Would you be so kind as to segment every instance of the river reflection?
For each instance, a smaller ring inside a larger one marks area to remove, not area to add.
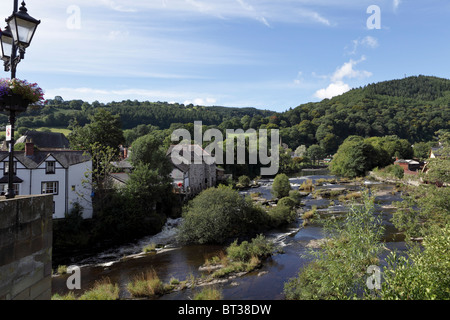
[[[198,269],[205,261],[205,259],[219,253],[225,247],[219,246],[204,245],[186,246],[179,247],[173,242],[174,230],[180,220],[170,220],[163,232],[155,236],[145,238],[136,243],[112,249],[100,254],[73,263],[81,267],[81,290],[74,293],[78,295],[91,288],[96,281],[106,277],[119,285],[121,298],[131,298],[126,288],[127,284],[132,281],[134,277],[151,270],[155,270],[162,282],[169,282],[172,277],[181,281],[193,276],[197,278],[202,276]],[[266,237],[275,242],[276,246],[281,247],[283,253],[277,253],[265,261],[262,268],[239,278],[235,278],[220,286],[224,299],[229,300],[273,300],[284,299],[283,292],[284,283],[297,275],[300,268],[310,261],[307,251],[307,245],[310,240],[323,238],[322,230],[319,226],[311,225],[303,228],[300,217],[297,221],[286,227],[266,233]],[[390,248],[404,249],[404,243],[394,236],[398,233],[389,221],[392,215],[392,202],[401,200],[400,196],[393,191],[393,185],[377,183],[377,190],[382,192],[376,197],[377,209],[377,214],[381,214],[386,230],[386,246]],[[54,276],[52,283],[52,293],[64,294],[68,292],[66,281],[70,275]],[[292,187],[296,189],[307,179],[328,179],[333,177],[315,171],[315,175],[307,174],[303,176],[290,178]],[[193,289],[165,295],[158,299],[165,300],[183,300],[192,299],[197,289]],[[270,189],[273,180],[261,180],[260,187],[243,192],[243,194],[258,192],[267,199],[271,199]],[[145,244],[156,243],[166,244],[165,249],[157,254],[133,255],[140,253]],[[329,210],[343,210],[343,206],[333,200],[324,200],[330,205]],[[301,202],[308,207],[315,204],[309,195]],[[356,185],[350,187],[359,188],[365,187]],[[337,185],[328,185],[330,189]],[[371,186],[371,181],[365,184]]]

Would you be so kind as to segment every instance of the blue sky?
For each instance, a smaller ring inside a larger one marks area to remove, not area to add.
[[[65,100],[78,99],[105,102],[126,100],[159,101],[240,107],[253,107],[278,111],[284,111],[304,103],[318,101],[370,83],[421,74],[449,78],[450,41],[449,34],[450,1],[446,0],[237,0],[142,0],[126,1],[98,0],[56,0],[36,1],[28,0],[27,5],[29,14],[42,21],[24,60],[18,66],[17,77],[38,83],[45,91],[48,99],[60,94]],[[367,22],[374,12],[366,10],[374,4],[380,8],[380,29],[369,29]],[[2,1],[0,16],[8,17],[12,10],[12,1]]]

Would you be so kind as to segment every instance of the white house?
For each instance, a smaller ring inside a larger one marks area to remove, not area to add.
[[[42,151],[34,150],[34,143],[25,143],[25,151],[14,151],[14,187],[16,195],[54,194],[54,202],[53,215],[54,219],[64,218],[66,213],[70,212],[75,202],[77,202],[83,207],[83,219],[92,218],[93,214],[92,200],[91,196],[92,190],[90,183],[86,183],[83,181],[91,181],[92,163],[91,158],[85,155],[83,151],[61,150],[52,150]],[[0,192],[6,192],[8,187],[9,153],[5,151],[0,151]]]

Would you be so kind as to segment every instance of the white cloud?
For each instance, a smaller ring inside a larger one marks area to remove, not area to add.
[[[350,90],[351,89],[349,85],[342,82],[342,81],[338,81],[330,84],[327,88],[318,90],[315,94],[314,96],[322,100],[327,98],[330,99],[335,96],[341,95],[342,94]]]
[[[326,88],[318,90],[314,95],[316,97],[320,99],[331,98],[343,94],[351,89],[348,84],[344,83],[344,79],[352,79],[357,78],[361,79],[366,78],[372,76],[371,72],[363,70],[356,70],[355,67],[358,64],[366,60],[364,56],[361,59],[356,61],[351,59],[349,62],[344,63],[341,67],[337,68],[335,72],[330,76],[331,84]]]
[[[183,103],[183,104],[188,105],[190,104],[202,106],[209,106],[214,105],[217,101],[216,99],[212,98],[196,98],[192,100],[185,100]]]
[[[367,36],[361,39],[360,38],[352,41],[352,50],[348,52],[349,54],[353,55],[357,53],[359,47],[362,46],[366,48],[374,49],[378,47],[379,45],[378,39],[374,37],[370,36]],[[348,47],[344,48],[348,50]]]
[[[401,3],[401,0],[393,0],[393,4],[394,10],[397,10]]]

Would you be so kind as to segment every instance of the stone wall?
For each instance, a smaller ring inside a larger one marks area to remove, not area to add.
[[[5,201],[4,197],[0,197],[0,300],[45,300],[51,298],[52,250],[52,229],[53,195],[43,195],[41,196],[25,196]]]

